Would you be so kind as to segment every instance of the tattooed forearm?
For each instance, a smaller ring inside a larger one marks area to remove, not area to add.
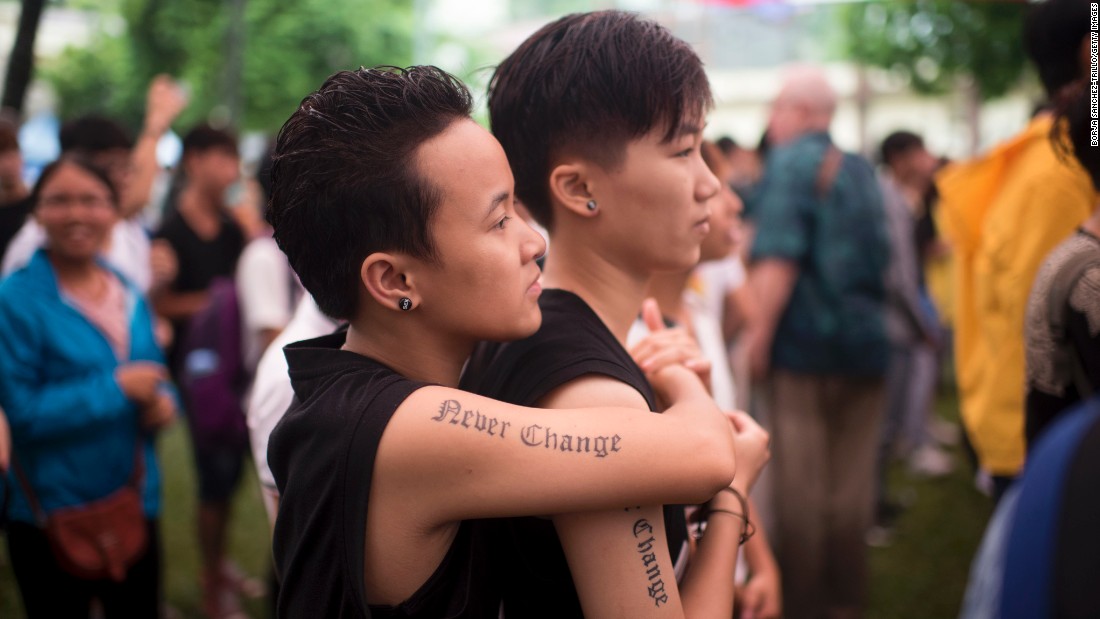
[[[443,422],[484,433],[504,439],[506,431],[511,424],[507,422],[502,422],[495,418],[484,415],[475,410],[463,410],[461,403],[456,400],[450,399],[442,402],[437,415],[432,417],[432,421]]]
[[[532,424],[521,427],[518,432],[521,443],[529,447],[540,447],[562,452],[592,454],[598,458],[604,458],[610,454],[621,450],[622,437],[617,434],[610,436],[586,436],[556,432],[551,427]],[[508,433],[511,423],[483,414],[476,410],[464,410],[460,402],[450,399],[442,402],[436,415],[430,418],[434,421],[462,427],[506,440],[516,432]]]
[[[654,602],[656,607],[660,607],[669,600],[662,577],[661,570],[657,562],[656,554],[653,549],[655,539],[653,535],[653,528],[645,518],[636,520],[633,526],[634,539],[641,540],[637,545],[637,550],[641,557],[642,562],[645,569],[648,582],[647,587],[647,593]]]
[[[605,457],[611,452],[619,452],[621,438],[618,434],[611,436],[576,436],[564,433],[560,435],[551,428],[535,424],[522,427],[520,438],[525,445],[533,447],[541,446],[548,449],[555,449],[563,452],[586,453],[591,453],[600,458]]]

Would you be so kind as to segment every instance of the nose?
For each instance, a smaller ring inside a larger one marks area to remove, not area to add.
[[[522,242],[521,251],[522,260],[524,264],[537,259],[545,254],[547,247],[546,241],[543,236],[522,218],[518,218],[522,224],[524,238]]]
[[[695,197],[698,202],[706,202],[718,194],[721,188],[721,182],[703,161],[699,156],[698,164],[700,172],[697,178],[695,190]]]

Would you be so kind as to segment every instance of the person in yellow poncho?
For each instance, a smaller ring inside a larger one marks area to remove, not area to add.
[[[949,166],[936,178],[941,197],[941,225],[955,252],[955,355],[963,421],[982,470],[993,476],[995,500],[1021,470],[1024,460],[1024,363],[1023,340],[1025,308],[1033,280],[1044,256],[1086,219],[1097,197],[1084,170],[1056,154],[1051,142],[1052,116],[1046,111],[1038,113],[1021,133],[975,160]],[[1049,0],[1032,8],[1025,26],[1024,43],[1051,100],[1088,72],[1088,2],[1083,0]]]

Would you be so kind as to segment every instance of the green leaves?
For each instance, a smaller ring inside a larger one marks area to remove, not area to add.
[[[191,101],[176,125],[179,130],[203,120],[226,103],[224,93],[227,76],[227,53],[230,3],[219,0],[117,0],[117,10],[127,25],[125,33],[104,32],[86,49],[70,48],[61,56],[43,67],[43,76],[58,90],[63,119],[94,111],[117,117],[136,129],[141,121],[146,87],[154,75],[167,72],[187,85]],[[382,64],[408,65],[411,59],[412,16],[409,3],[398,0],[247,0],[244,17],[244,61],[240,90],[243,95],[243,118],[238,129],[275,132],[307,93],[318,87],[326,77],[337,70]]]
[[[959,76],[972,76],[982,98],[987,100],[1001,96],[1017,84],[1026,67],[1020,36],[1027,4],[1014,2],[965,2],[953,0],[916,0],[903,2],[870,2],[846,7],[841,13],[841,22],[847,30],[847,50],[850,57],[861,63],[894,71],[907,77],[914,91],[931,94],[944,92],[955,87]]]

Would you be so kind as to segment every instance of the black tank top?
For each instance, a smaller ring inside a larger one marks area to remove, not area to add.
[[[500,598],[490,571],[486,522],[464,522],[436,571],[409,599],[397,606],[367,606],[364,582],[365,527],[374,461],[383,431],[398,406],[424,383],[412,381],[368,357],[340,349],[346,340],[344,331],[324,337],[293,344],[285,349],[296,398],[270,437],[268,457],[281,497],[273,542],[275,565],[281,584],[277,606],[278,617],[373,618],[437,619],[442,618],[497,619]]]
[[[643,396],[651,410],[656,410],[655,397],[644,374],[595,313],[581,298],[568,291],[548,288],[541,296],[542,324],[537,333],[526,339],[505,344],[485,343],[479,346],[467,365],[460,388],[517,405],[534,406],[543,397],[559,386],[586,375],[603,375],[630,385]],[[584,617],[563,551],[551,521],[537,518],[512,518],[498,521],[493,540],[494,561],[503,589],[505,615],[510,619],[546,618],[555,619]],[[671,559],[677,565],[688,540],[683,506],[665,506],[664,515]]]

